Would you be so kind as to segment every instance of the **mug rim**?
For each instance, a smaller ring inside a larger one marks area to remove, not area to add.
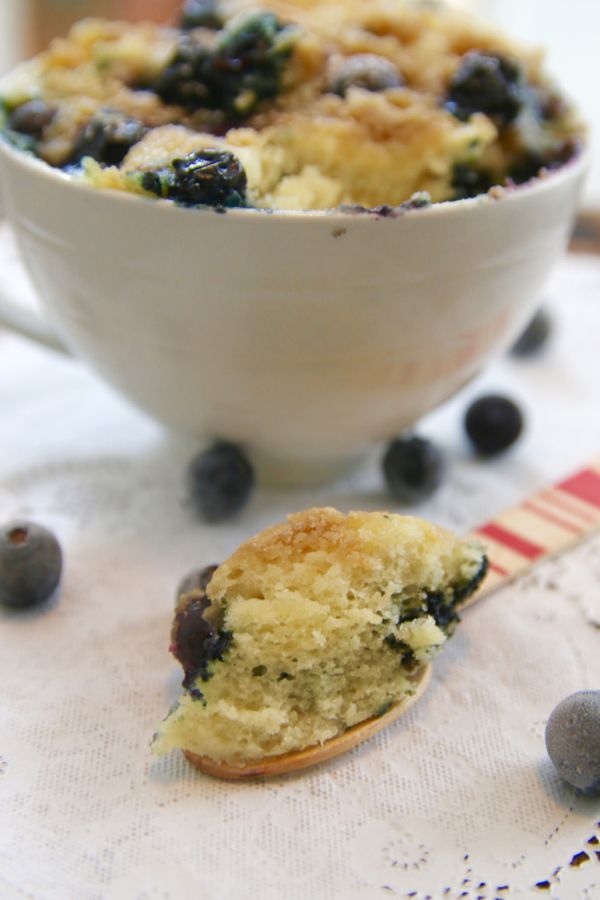
[[[534,197],[587,170],[591,161],[591,145],[582,136],[574,155],[556,169],[550,169],[522,184],[507,186],[495,185],[497,192],[494,196],[489,192],[469,198],[440,201],[420,208],[408,208],[383,204],[373,208],[345,206],[313,210],[300,210],[253,208],[219,208],[207,206],[190,208],[176,205],[168,199],[147,197],[136,193],[107,188],[98,188],[82,179],[77,179],[60,169],[53,167],[30,152],[18,149],[0,131],[0,156],[4,153],[17,164],[43,178],[63,185],[76,192],[91,193],[113,198],[111,202],[120,203],[146,203],[159,210],[174,209],[179,213],[196,216],[219,215],[227,214],[227,218],[233,217],[237,220],[280,219],[303,222],[309,220],[350,222],[354,223],[387,220],[391,221],[447,215],[513,201],[525,195]]]

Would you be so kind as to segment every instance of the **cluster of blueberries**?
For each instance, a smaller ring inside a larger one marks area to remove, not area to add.
[[[252,12],[234,27],[226,27],[216,0],[187,0],[183,7],[176,51],[156,79],[135,85],[137,89],[154,91],[165,103],[174,104],[192,113],[198,110],[210,111],[213,118],[208,128],[218,134],[247,119],[262,101],[273,99],[281,92],[285,69],[293,51],[298,29],[281,23],[272,12]],[[519,64],[501,56],[474,51],[467,53],[449,85],[444,102],[445,108],[462,122],[478,111],[491,117],[501,132],[512,124],[526,106],[540,119],[549,118],[561,111],[554,104],[545,102],[528,83]],[[245,174],[237,158],[228,151],[202,150],[173,163],[171,167],[143,174],[142,188],[185,206],[205,205],[222,209],[247,205]],[[104,165],[120,165],[129,150],[145,136],[147,128],[140,120],[108,108],[92,118],[83,129],[69,158],[62,165],[68,171],[76,169],[87,156]],[[403,85],[402,75],[388,59],[372,54],[355,54],[341,63],[324,89],[343,97],[352,86],[375,92]],[[7,111],[6,131],[20,147],[34,151],[57,111],[38,98]],[[461,163],[454,168],[453,183],[456,200],[486,192],[494,183],[490,171]],[[509,177],[513,183],[522,183],[535,176],[543,165],[552,166],[554,162],[533,153],[525,154]],[[210,29],[216,33],[215,41],[209,46],[197,28]]]

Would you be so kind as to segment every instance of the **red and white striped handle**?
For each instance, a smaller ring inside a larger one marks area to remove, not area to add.
[[[600,527],[600,459],[550,488],[543,489],[518,505],[502,513],[492,521],[473,530],[470,536],[476,538],[486,546],[490,563],[489,572],[481,588],[465,605],[470,604],[521,573],[535,563],[575,545]]]

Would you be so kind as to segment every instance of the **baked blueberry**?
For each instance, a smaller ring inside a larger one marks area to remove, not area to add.
[[[536,313],[518,339],[511,348],[510,353],[515,356],[524,357],[532,355],[540,351],[547,342],[552,330],[552,321],[547,311],[542,309]]]
[[[238,158],[229,151],[208,148],[173,161],[174,179],[169,195],[174,201],[187,206],[209,205],[215,207],[238,207],[245,206],[246,174]]]
[[[183,35],[173,56],[154,84],[154,89],[165,102],[180,105],[192,110],[200,108],[222,111],[228,120],[241,120],[250,115],[261,100],[277,97],[281,89],[283,73],[293,50],[297,31],[293,27],[283,26],[271,12],[256,12],[245,16],[233,26],[219,31],[215,43],[209,47],[201,38],[189,33]]]
[[[8,119],[8,126],[11,130],[39,139],[56,114],[56,110],[41,99],[35,99],[22,104],[15,108],[11,113]]]
[[[223,24],[223,19],[219,12],[217,0],[186,0],[183,5],[181,13],[180,26],[183,30],[187,30],[200,27],[216,30],[221,28]]]
[[[271,12],[259,11],[248,15],[231,28],[225,28],[217,41],[213,58],[213,91],[218,107],[228,110],[233,118],[244,118],[251,114],[261,100],[275,98],[281,91],[283,74],[293,51],[297,35],[295,27],[283,25]]]
[[[221,659],[229,646],[231,639],[231,634],[223,629],[224,612],[222,608],[214,606],[206,595],[205,589],[200,589],[182,595],[178,602],[172,628],[170,650],[180,663],[184,671],[183,686],[194,694],[194,682],[199,678],[206,681],[210,676],[209,665],[213,660]],[[198,690],[196,699],[200,699],[202,693]]]
[[[453,115],[461,120],[467,120],[473,113],[482,112],[492,118],[500,125],[507,125],[517,117],[524,103],[523,87],[524,79],[521,68],[516,62],[501,56],[484,54],[474,50],[465,55],[459,68],[450,82],[445,106]]]
[[[595,796],[600,795],[600,690],[588,690],[572,694],[557,705],[549,717],[545,731],[545,740],[547,751],[554,766],[565,781],[584,792]]]
[[[6,524],[0,530],[0,605],[15,609],[25,609],[42,604],[53,594],[60,581],[62,569],[62,552],[56,537],[47,529],[30,521],[21,520]]]
[[[213,104],[210,89],[211,52],[208,46],[191,35],[185,34],[179,40],[174,54],[158,77],[153,86],[154,91],[167,103],[178,105],[191,109],[202,108],[212,108]]]
[[[216,564],[199,569],[194,569],[181,579],[176,590],[176,600],[185,595],[194,592],[204,592],[206,589],[214,573],[218,567]]]
[[[331,78],[330,91],[344,97],[350,88],[354,87],[373,92],[379,92],[391,88],[401,87],[403,80],[396,66],[386,58],[373,54],[364,53],[347,57],[336,68]]]
[[[224,442],[218,442],[192,460],[188,468],[187,481],[190,498],[193,504],[205,521],[215,523],[226,519],[240,511],[247,503],[254,487],[255,479],[253,468],[244,454],[237,446]]]
[[[176,159],[168,166],[131,175],[143,189],[161,198],[169,199],[180,205],[191,207],[206,205],[219,209],[246,206],[246,174],[238,158],[232,152],[211,148],[207,148],[180,159]]]
[[[493,456],[509,448],[521,435],[524,425],[524,421],[522,413],[518,406],[511,399],[501,395],[490,394],[482,397],[475,401],[469,406],[465,418],[465,426],[466,432],[476,451],[483,456]]]
[[[456,164],[453,171],[452,186],[455,192],[454,200],[472,198],[487,193],[492,186],[494,182],[493,178],[487,170],[478,168],[464,164]]]
[[[102,165],[113,166],[119,166],[130,149],[144,137],[147,129],[140,121],[121,112],[113,110],[105,110],[91,118],[83,130],[68,161],[69,166],[77,164],[85,157],[91,157]]]
[[[396,439],[387,447],[383,460],[383,471],[390,495],[401,503],[414,503],[423,500],[432,494],[442,482],[445,466],[444,456],[440,449],[430,441],[416,436]]]

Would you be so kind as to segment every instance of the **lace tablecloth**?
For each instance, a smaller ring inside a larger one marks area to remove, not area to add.
[[[195,446],[170,436],[117,398],[80,364],[0,333],[0,517],[26,516],[52,527],[63,544],[66,563],[59,601],[40,613],[0,616],[0,897],[42,900],[184,900],[208,897],[225,900],[352,900],[388,897],[484,899],[514,897],[600,897],[600,802],[583,798],[558,779],[544,753],[543,728],[552,706],[574,690],[600,687],[600,540],[594,537],[566,556],[547,563],[465,613],[463,624],[438,661],[430,690],[406,717],[346,756],[303,773],[263,783],[241,784],[214,781],[190,768],[179,753],[157,761],[148,750],[154,728],[178,692],[179,672],[167,650],[174,586],[187,569],[223,559],[242,539],[295,509],[322,504],[371,509],[388,506],[375,456],[357,475],[333,485],[297,492],[258,491],[247,510],[232,523],[211,528],[200,524],[184,501],[182,471]],[[566,259],[546,292],[558,328],[540,359],[501,361],[448,406],[423,422],[420,430],[445,446],[450,459],[449,477],[437,496],[414,511],[463,532],[548,482],[579,467],[600,452],[600,364],[600,256]],[[498,461],[483,464],[470,458],[459,423],[468,399],[488,387],[512,393],[528,412],[528,432],[517,448]],[[0,246],[0,278],[21,285],[10,243]]]

